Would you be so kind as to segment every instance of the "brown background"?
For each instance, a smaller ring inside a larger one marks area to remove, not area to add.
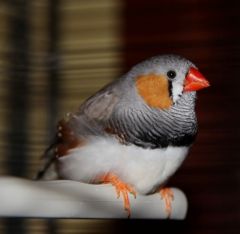
[[[239,127],[240,111],[239,107],[240,97],[240,5],[239,1],[229,0],[179,0],[173,1],[161,0],[123,0],[119,5],[119,15],[121,22],[119,37],[121,42],[117,49],[122,62],[120,68],[111,63],[111,69],[118,69],[116,73],[121,73],[128,70],[132,65],[152,55],[167,53],[175,53],[180,54],[195,62],[201,71],[211,83],[211,88],[199,92],[197,109],[199,122],[199,134],[196,142],[188,158],[183,166],[171,180],[168,185],[179,187],[186,193],[189,200],[189,212],[185,221],[132,220],[99,221],[95,220],[68,220],[58,221],[10,219],[2,220],[2,233],[25,233],[29,232],[38,233],[38,229],[28,229],[28,225],[38,226],[40,222],[45,228],[41,229],[41,233],[99,233],[131,233],[139,229],[151,233],[216,233],[240,233],[240,131]],[[28,19],[28,1],[15,1],[8,5],[7,11],[16,4],[21,7],[15,9],[22,17],[15,18],[11,16],[7,19],[14,19],[8,34],[11,45],[6,54],[8,65],[6,80],[8,90],[15,90],[6,96],[2,90],[1,92],[6,104],[1,108],[7,111],[8,129],[1,132],[7,143],[1,144],[8,156],[4,161],[4,174],[26,176],[30,167],[36,169],[36,161],[29,163],[29,139],[33,134],[29,136],[27,121],[28,105],[31,101],[28,94],[31,90],[29,71],[30,65],[29,56],[31,52],[28,47],[29,34]],[[50,113],[44,126],[49,130],[44,133],[40,132],[35,134],[51,134],[57,115],[59,104],[58,98],[63,98],[66,94],[61,87],[61,75],[62,63],[58,58],[59,53],[63,52],[60,43],[63,31],[59,30],[59,25],[64,22],[58,11],[61,1],[49,1],[52,5],[46,4],[44,11],[51,20],[47,23],[46,38],[41,49],[48,55],[43,77],[48,77],[46,83],[36,82],[37,87],[43,87],[39,94],[48,94],[35,102],[40,106],[45,105],[45,113]],[[82,98],[86,94],[74,93],[69,88],[73,99],[78,95]],[[35,147],[45,145],[47,140],[35,142]],[[84,53],[88,54],[98,47],[94,46]],[[25,50],[17,50],[23,46]],[[68,69],[74,69],[74,65]]]

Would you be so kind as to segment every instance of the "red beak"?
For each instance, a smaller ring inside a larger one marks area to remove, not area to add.
[[[210,86],[209,82],[207,80],[196,68],[192,67],[191,67],[185,79],[184,88],[184,92],[195,91],[205,88]]]

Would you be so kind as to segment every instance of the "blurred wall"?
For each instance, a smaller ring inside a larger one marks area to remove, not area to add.
[[[76,110],[83,100],[104,85],[119,75],[121,68],[121,58],[119,50],[121,41],[120,37],[119,2],[111,0],[74,1],[46,0],[37,1],[17,0],[1,3],[0,15],[1,19],[0,51],[1,87],[1,126],[0,131],[1,140],[0,173],[21,176],[33,177],[39,165],[39,158],[53,135],[57,120],[63,117],[68,112]]]
[[[0,141],[0,175],[11,175],[32,178],[40,165],[40,157],[53,136],[57,120],[63,117],[67,112],[75,111],[84,99],[110,81],[119,76],[122,64],[122,58],[120,54],[121,40],[121,22],[120,18],[121,2],[114,0],[43,0],[39,1],[17,0],[0,1]],[[71,234],[80,228],[84,230],[93,225],[97,230],[101,230],[102,221],[86,222],[88,221],[76,222],[60,221],[56,223],[53,221],[8,219],[0,221],[0,233],[60,233],[64,230]],[[104,227],[110,230],[111,223]]]
[[[8,174],[27,177],[32,177],[39,164],[39,157],[52,136],[56,120],[69,111],[74,111],[84,99],[108,82],[127,70],[134,64],[149,56],[165,53],[179,53],[195,62],[201,71],[211,82],[211,87],[199,93],[197,109],[199,124],[199,134],[196,142],[183,166],[171,180],[168,185],[179,187],[185,191],[189,200],[189,211],[187,219],[182,222],[151,220],[120,221],[86,220],[59,220],[55,221],[37,220],[0,220],[0,233],[130,233],[130,229],[139,227],[146,232],[209,233],[239,233],[240,207],[239,201],[240,193],[240,173],[239,146],[240,134],[239,126],[240,112],[239,106],[240,98],[239,88],[240,58],[240,29],[239,1],[229,0],[177,0],[173,1],[161,0],[50,0],[32,1],[22,0],[0,1],[0,123],[0,175]]]

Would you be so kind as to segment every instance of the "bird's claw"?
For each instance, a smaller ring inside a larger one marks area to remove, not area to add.
[[[104,183],[110,183],[115,187],[117,195],[117,198],[120,198],[121,194],[122,195],[124,203],[124,208],[127,212],[128,213],[128,217],[130,217],[131,213],[130,203],[128,195],[128,193],[131,193],[136,199],[136,193],[134,189],[129,185],[123,182],[115,175],[111,173],[109,173],[102,177],[101,181]]]
[[[167,217],[170,217],[172,212],[172,202],[174,199],[174,194],[172,190],[173,189],[167,188],[162,188],[160,191],[161,199],[164,200],[165,204],[165,210],[167,214]]]

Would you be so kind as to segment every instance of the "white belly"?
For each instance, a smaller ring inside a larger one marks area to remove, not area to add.
[[[94,137],[88,144],[70,151],[68,155],[63,157],[59,158],[59,173],[62,178],[86,182],[91,182],[98,176],[111,172],[116,174],[121,180],[134,186],[137,191],[145,194],[150,192],[157,186],[159,186],[165,182],[178,168],[182,163],[188,152],[189,147],[175,147],[171,146],[164,149],[145,149],[132,145],[128,146],[120,144],[117,140],[108,138],[100,138]]]

